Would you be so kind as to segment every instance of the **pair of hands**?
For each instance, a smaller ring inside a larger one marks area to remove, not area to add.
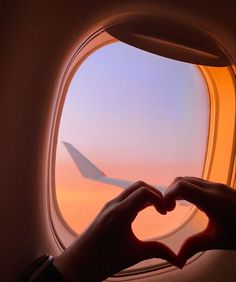
[[[176,178],[174,182],[169,186],[164,196],[156,189],[142,181],[138,181],[127,189],[114,199],[106,204],[90,226],[72,245],[59,256],[55,258],[55,264],[68,281],[100,281],[123,269],[149,258],[161,258],[180,268],[184,266],[187,260],[192,256],[198,252],[213,249],[236,249],[236,191],[222,184],[212,183],[198,178],[190,177]],[[192,203],[205,212],[209,219],[207,227],[204,231],[189,238],[184,242],[178,255],[174,254],[172,250],[162,243],[154,241],[140,241],[134,234],[132,230],[131,225],[139,212],[152,204],[159,213],[164,214],[173,210],[176,204],[176,200],[186,200]]]

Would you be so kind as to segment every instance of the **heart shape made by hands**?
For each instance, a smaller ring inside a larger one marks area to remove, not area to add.
[[[236,250],[236,191],[223,184],[211,182],[195,177],[180,177],[175,179],[173,183],[168,188],[163,198],[168,213],[174,211],[176,207],[176,200],[182,200],[187,201],[195,205],[198,209],[202,211],[208,221],[204,229],[200,232],[189,237],[184,240],[180,249],[180,250],[176,256],[177,260],[177,265],[181,268],[185,265],[186,261],[198,252],[216,249],[221,249]],[[159,211],[157,207],[155,208]]]
[[[197,217],[193,219],[192,212],[193,206],[181,205],[177,204],[174,210],[164,215],[159,214],[152,206],[147,208],[139,213],[135,221],[132,225],[133,231],[137,238],[141,240],[150,240],[150,238],[161,238],[161,242],[165,243],[168,247],[175,251],[181,247],[177,256],[178,266],[182,268],[186,261],[185,256],[186,249],[186,244],[190,239],[193,235],[193,233],[195,237],[199,231],[205,229],[207,225],[208,219],[205,214],[199,211],[193,214]],[[191,250],[192,255],[191,256],[198,252],[197,250]],[[173,242],[175,231],[178,232],[178,236],[174,237],[176,238]],[[185,223],[192,225],[185,229]],[[192,236],[187,238],[186,235]],[[191,217],[191,221],[187,220]],[[170,236],[166,236],[166,234],[170,234]],[[158,231],[156,227],[156,226],[158,226]],[[181,225],[184,228],[180,228]]]

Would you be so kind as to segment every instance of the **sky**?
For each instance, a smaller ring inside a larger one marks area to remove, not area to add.
[[[176,176],[194,175],[198,177],[202,175],[208,136],[209,104],[207,85],[197,66],[161,57],[119,42],[108,45],[94,52],[79,68],[72,79],[67,95],[63,110],[59,131],[56,164],[56,187],[58,203],[65,219],[73,229],[79,233],[83,231],[96,215],[105,203],[120,193],[122,189],[114,186],[98,183],[83,178],[80,174],[61,141],[69,142],[91,161],[109,176],[117,178],[135,181],[141,179],[153,184],[169,185]],[[133,227],[138,237],[144,239],[163,235],[173,230],[184,220],[189,212],[190,208],[179,206],[175,213],[164,217],[159,215],[150,208],[139,215]]]

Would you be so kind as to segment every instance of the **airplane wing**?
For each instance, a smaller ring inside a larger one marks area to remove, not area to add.
[[[83,177],[91,180],[120,187],[120,188],[125,189],[127,188],[135,182],[132,181],[119,179],[106,176],[104,172],[102,171],[97,167],[81,153],[72,145],[70,143],[62,141],[62,142],[73,160],[75,163],[80,172]],[[154,187],[160,191],[162,194],[166,190],[166,186],[154,185]],[[179,204],[186,205],[191,205],[191,203],[184,201],[180,200],[182,201],[178,201]]]

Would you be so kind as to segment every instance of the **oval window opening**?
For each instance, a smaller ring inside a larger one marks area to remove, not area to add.
[[[202,176],[203,171],[208,138],[209,105],[207,85],[201,72],[197,66],[157,56],[119,42],[108,45],[92,53],[80,67],[75,74],[70,84],[64,106],[60,124],[56,161],[56,192],[59,208],[65,220],[77,234],[81,233],[91,222],[106,202],[112,199],[125,189],[129,184],[141,179],[151,184],[160,186],[163,190],[178,176]],[[163,216],[159,214],[151,207],[141,212],[133,224],[133,229],[138,238],[142,239],[159,238],[172,232],[182,225],[192,210],[192,206],[180,202],[173,213]]]

